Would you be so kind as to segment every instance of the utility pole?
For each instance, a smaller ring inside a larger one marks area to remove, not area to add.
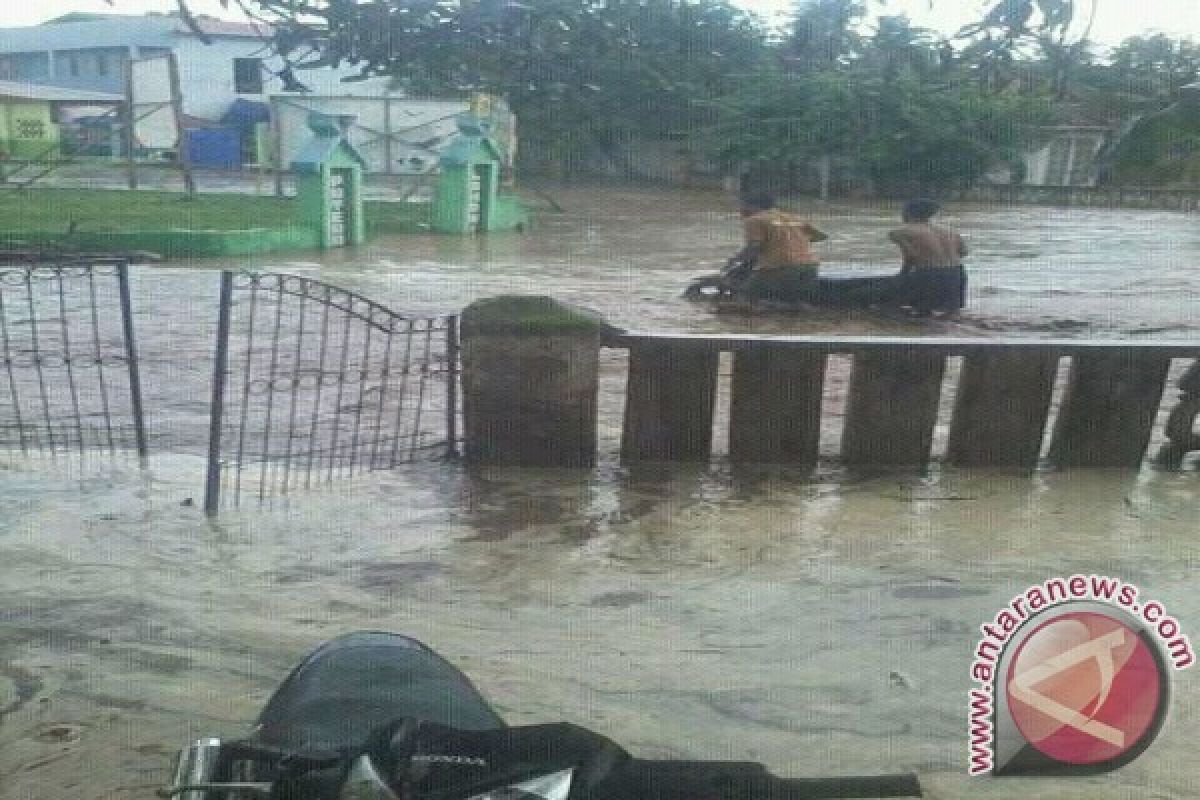
[[[124,61],[124,89],[123,140],[125,151],[128,188],[135,191],[138,187],[137,171],[135,157],[136,137],[135,130],[136,120],[134,84],[134,60],[131,52],[127,52]]]
[[[183,97],[177,55],[172,52],[167,55],[172,108],[178,139],[176,151],[182,173],[186,193],[190,197],[194,197],[197,189],[192,167],[190,154],[184,124]]]

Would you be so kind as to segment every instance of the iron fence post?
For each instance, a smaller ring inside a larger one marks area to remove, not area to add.
[[[225,390],[231,320],[233,283],[234,275],[232,271],[223,271],[221,276],[217,338],[213,379],[204,507],[205,514],[212,516],[217,513],[220,499],[221,449]]]
[[[148,453],[138,355],[136,343],[129,280],[129,261],[123,261],[117,265],[118,281],[125,346],[130,386],[132,411],[134,419],[135,439],[139,457],[145,458]]]
[[[446,387],[447,395],[446,404],[447,456],[451,458],[457,457],[458,453],[457,440],[457,420],[459,363],[459,345],[458,316],[448,316],[447,321],[447,331],[446,358],[447,362],[446,377],[447,383]]]

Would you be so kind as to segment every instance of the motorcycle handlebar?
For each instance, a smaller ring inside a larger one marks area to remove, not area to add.
[[[786,779],[773,776],[760,764],[741,763],[656,761],[636,761],[631,773],[637,785],[636,796],[645,800],[815,800],[819,798],[871,798],[922,797],[920,782],[915,774],[834,777],[809,779]]]

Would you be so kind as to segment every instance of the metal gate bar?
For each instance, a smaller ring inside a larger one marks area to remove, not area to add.
[[[75,451],[82,454],[91,449],[106,449],[112,452],[131,446],[142,457],[148,450],[129,284],[129,264],[126,260],[107,258],[53,259],[45,254],[0,253],[0,354],[3,358],[3,392],[0,396],[0,447],[19,449],[21,453]],[[110,312],[119,307],[119,316]]]
[[[245,495],[261,500],[319,483],[426,458],[438,458],[457,452],[457,329],[455,317],[410,318],[351,292],[297,275],[222,273],[205,500],[205,512],[215,515],[224,502],[237,507]],[[430,388],[441,379],[445,391]]]

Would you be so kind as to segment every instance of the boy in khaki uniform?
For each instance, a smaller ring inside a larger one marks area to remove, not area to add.
[[[733,261],[735,284],[738,291],[754,297],[784,302],[799,300],[804,289],[816,279],[819,262],[812,252],[811,243],[827,240],[827,236],[798,215],[778,209],[772,196],[759,194],[745,197],[741,210],[746,245]]]

